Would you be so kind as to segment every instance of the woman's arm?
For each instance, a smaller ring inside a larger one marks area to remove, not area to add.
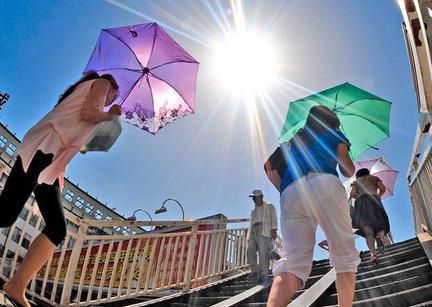
[[[385,186],[381,180],[378,180],[377,183],[377,185],[379,192],[378,194],[380,198],[384,195],[386,191],[386,187]]]
[[[355,171],[355,167],[349,155],[349,151],[348,146],[344,143],[340,143],[337,148],[337,152],[339,168],[343,176],[348,177],[349,177],[353,176]]]
[[[356,199],[355,198],[357,197],[357,193],[358,193],[355,185],[353,184],[352,183],[350,190],[350,198]]]
[[[118,110],[114,110],[114,105],[108,112],[100,111],[98,107],[100,104],[105,105],[105,101],[107,96],[108,91],[110,90],[111,84],[108,80],[102,79],[97,79],[92,85],[87,101],[85,102],[81,112],[81,115],[84,120],[96,123],[107,121],[111,120],[112,116],[116,114]]]

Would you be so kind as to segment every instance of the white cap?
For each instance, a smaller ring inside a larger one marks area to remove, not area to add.
[[[263,196],[263,192],[259,189],[254,189],[256,190],[253,190],[251,194],[250,193],[249,197],[254,197]]]

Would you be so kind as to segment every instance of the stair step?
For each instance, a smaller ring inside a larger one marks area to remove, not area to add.
[[[422,258],[413,259],[409,260],[408,258],[405,258],[403,262],[388,266],[382,267],[379,265],[377,266],[372,270],[364,272],[357,273],[356,278],[358,281],[379,275],[382,275],[410,268],[410,267],[414,267],[427,263],[428,259],[426,257],[422,257]]]
[[[432,299],[432,283],[427,285],[421,286],[413,289],[407,290],[400,292],[379,297],[370,298],[365,300],[358,301],[354,301],[353,306],[362,307],[380,307],[384,306],[388,307],[392,307],[409,306],[415,304],[419,304]],[[334,307],[339,306],[334,304],[335,305],[321,305],[319,306]]]
[[[384,264],[391,261],[395,258],[397,258],[407,252],[414,254],[419,253],[422,255],[424,255],[423,249],[421,247],[417,239],[414,241],[410,241],[409,243],[405,243],[396,248],[392,245],[386,248],[385,252],[380,258],[382,263]],[[360,272],[360,270],[368,270],[371,265],[370,260],[370,251],[362,251],[360,257],[362,261],[358,268]],[[315,275],[312,273],[316,270],[318,271],[320,270],[324,270],[324,268],[331,269],[330,264],[328,260],[320,265],[315,265],[315,261],[313,266],[311,275]]]
[[[382,264],[386,264],[386,263],[398,261],[399,259],[410,256],[411,258],[416,257],[425,256],[424,252],[421,246],[414,246],[409,249],[396,251],[393,253],[386,253],[383,255],[379,255],[380,261]],[[363,269],[371,266],[370,257],[367,257],[366,259],[362,261],[358,268],[361,270]]]
[[[363,279],[356,281],[356,289],[368,288],[381,285],[381,284],[399,280],[406,278],[413,277],[418,275],[422,275],[429,271],[430,272],[430,263],[426,263],[415,267],[409,268],[403,270],[381,275]]]
[[[367,299],[399,293],[408,290],[417,288],[421,286],[428,285],[432,283],[432,271],[428,274],[411,277],[401,280],[394,281],[382,284],[381,285],[368,288],[360,289],[356,289],[354,301],[368,300]],[[337,304],[337,296],[334,291],[331,295],[326,296],[319,299],[318,305],[330,305]]]
[[[420,245],[418,239],[416,239],[412,241],[406,241],[402,243],[395,244],[384,247],[384,252],[393,252],[396,250],[400,250],[408,248],[413,246],[417,246]],[[370,256],[370,252],[368,251],[362,251],[361,253],[363,258],[363,256],[367,257]]]
[[[410,307],[421,307],[432,306],[432,300],[425,302],[414,305],[410,305]]]
[[[370,261],[363,263],[358,267],[358,273],[361,273],[373,270],[379,267],[380,268],[391,266],[396,264],[405,262],[408,260],[425,257],[425,255],[423,251],[418,249],[415,249],[415,250],[404,252],[390,256],[382,256],[379,258],[379,262],[378,266],[374,266]]]
[[[189,306],[210,306],[227,299],[231,297],[229,296],[217,296],[215,297],[194,297],[189,299],[188,302]]]

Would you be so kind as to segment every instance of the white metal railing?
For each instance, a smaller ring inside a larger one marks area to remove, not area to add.
[[[77,233],[69,230],[66,238],[62,244],[30,283],[28,293],[52,305],[73,306],[84,306],[119,301],[124,299],[147,295],[168,290],[182,292],[218,281],[224,275],[247,267],[246,251],[247,247],[246,236],[247,228],[234,228],[235,224],[248,222],[247,219],[228,220],[164,221],[160,222],[83,220],[77,217],[67,217],[79,226]],[[106,229],[125,226],[129,227],[160,226],[158,230],[154,232],[129,235],[96,233],[91,229]],[[4,257],[0,259],[0,274],[7,280],[19,265],[21,258],[17,257],[21,251],[16,251],[13,258]]]
[[[426,225],[430,230],[432,227],[432,140],[430,130],[424,128],[431,124],[431,119],[429,114],[421,114],[415,142],[407,176],[413,208],[413,212],[415,223],[416,233],[422,232],[421,225]]]
[[[420,115],[418,126],[411,157],[407,177],[411,194],[415,223],[416,233],[422,232],[421,228],[421,224],[426,224],[430,229],[432,225],[432,169],[431,150],[432,146],[431,139],[431,128],[432,94],[432,64],[431,49],[432,45],[430,41],[431,34],[430,19],[430,14],[427,1],[423,0],[398,0],[404,21],[402,28],[406,44],[414,82]],[[417,44],[420,39],[421,44]]]

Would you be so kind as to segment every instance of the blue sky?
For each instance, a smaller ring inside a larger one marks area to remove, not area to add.
[[[267,181],[262,166],[267,154],[274,149],[290,101],[309,94],[300,87],[316,91],[348,81],[392,102],[391,138],[379,144],[380,151],[371,151],[360,157],[364,159],[383,156],[400,172],[394,196],[384,201],[395,239],[402,240],[414,236],[413,222],[405,174],[408,166],[418,115],[409,67],[400,24],[402,19],[395,0],[340,1],[336,0],[318,1],[293,0],[269,1],[242,1],[246,26],[266,32],[279,56],[278,76],[290,81],[268,89],[268,100],[256,99],[255,103],[259,122],[249,120],[249,106],[237,96],[229,94],[214,75],[212,42],[224,36],[217,20],[230,19],[229,1],[122,1],[129,10],[117,6],[115,1],[38,1],[29,5],[27,0],[0,1],[0,9],[2,13],[0,43],[0,91],[7,91],[12,97],[1,115],[0,120],[21,138],[31,126],[53,107],[60,93],[79,77],[87,62],[102,28],[112,27],[156,21],[201,63],[197,83],[196,113],[164,128],[155,136],[124,124],[124,132],[110,153],[93,153],[76,157],[69,166],[68,173],[70,179],[127,217],[138,207],[152,212],[159,207],[165,198],[174,197],[182,203],[187,217],[197,218],[222,212],[230,218],[247,218],[253,205],[247,196],[256,186],[263,189],[267,200],[275,204],[279,212],[278,194]],[[180,209],[168,204],[168,212],[155,217],[163,220],[180,218]],[[266,64],[266,59],[257,59],[257,69]],[[316,250],[316,258],[326,257],[325,253]],[[266,141],[260,143],[259,130]],[[358,247],[364,248],[364,243],[359,240]]]

